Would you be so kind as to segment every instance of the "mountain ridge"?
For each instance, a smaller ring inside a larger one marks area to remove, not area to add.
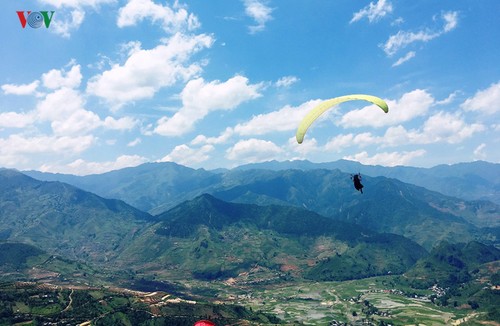
[[[34,245],[42,249],[66,256],[72,259],[93,257],[94,260],[104,262],[115,255],[114,251],[125,243],[142,226],[154,220],[153,216],[128,205],[122,201],[114,199],[105,199],[65,183],[40,181],[13,170],[1,170],[0,175],[0,233],[3,239],[23,242]],[[80,243],[79,247],[73,246],[74,241]]]

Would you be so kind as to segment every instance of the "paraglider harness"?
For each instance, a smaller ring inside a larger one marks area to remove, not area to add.
[[[351,178],[353,181],[355,189],[363,193],[363,190],[362,190],[364,186],[361,183],[361,176],[359,172],[358,174],[352,175],[351,174]]]

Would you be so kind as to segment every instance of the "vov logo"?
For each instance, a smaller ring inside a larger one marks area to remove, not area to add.
[[[51,22],[55,11],[16,11],[23,29],[26,27],[26,24],[33,28],[40,28],[43,24],[47,28],[49,28]]]

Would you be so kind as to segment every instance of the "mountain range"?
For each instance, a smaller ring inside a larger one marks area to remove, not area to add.
[[[368,226],[375,231],[396,233],[412,239],[429,250],[435,244],[443,240],[454,242],[458,239],[464,241],[489,239],[492,244],[498,236],[500,224],[498,204],[484,200],[466,200],[449,196],[393,178],[363,175],[365,195],[360,195],[352,186],[350,175],[333,166],[354,171],[385,171],[388,175],[392,168],[364,166],[348,161],[316,164],[305,161],[271,162],[244,166],[231,170],[219,170],[215,172],[189,168],[173,163],[150,163],[98,175],[78,176],[30,172],[26,173],[41,180],[56,180],[68,183],[107,198],[116,198],[153,215],[158,215],[185,201],[207,193],[228,202],[302,207],[327,217]],[[483,162],[473,162],[449,167],[450,171],[437,173],[422,169],[398,167],[402,170],[414,171],[416,176],[427,174],[416,179],[430,179],[454,189],[454,184],[445,182],[443,177],[465,181],[472,175],[483,181],[485,176],[500,174],[500,165]],[[492,189],[500,184],[499,178],[494,176]],[[438,170],[446,170],[446,166],[438,166]]]
[[[47,251],[59,254],[70,259],[90,259],[97,262],[103,262],[113,258],[118,250],[127,244],[137,231],[141,229],[153,219],[151,215],[134,208],[119,200],[111,199],[106,199],[64,183],[39,181],[13,170],[0,170],[0,240],[12,240],[34,245]]]
[[[456,293],[461,294],[459,285],[479,279],[498,279],[497,263],[499,259],[500,211],[496,201],[498,181],[489,174],[498,176],[498,165],[482,162],[430,169],[368,167],[345,161],[319,165],[307,161],[273,162],[212,171],[197,170],[171,163],[151,163],[98,175],[80,176],[0,169],[0,263],[1,281],[55,278],[64,283],[69,278],[81,284],[106,282],[139,289],[145,285],[152,289],[167,287],[200,296],[217,293],[217,289],[184,287],[184,280],[197,280],[210,285],[216,280],[235,286],[250,287],[298,280],[313,281],[340,281],[385,275],[402,275],[399,281],[413,284],[451,286]],[[350,173],[363,174],[364,194],[353,189]],[[457,197],[430,189],[433,182],[450,189],[457,184]],[[412,174],[428,187],[416,185],[395,177]],[[458,185],[475,179],[467,190]],[[489,301],[492,294],[473,303]],[[466,193],[475,189],[479,192],[471,197]]]

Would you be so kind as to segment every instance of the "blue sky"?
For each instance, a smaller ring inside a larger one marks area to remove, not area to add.
[[[229,168],[251,162],[302,159],[318,162],[348,159],[367,164],[420,166],[424,167],[477,160],[500,162],[500,39],[499,0],[433,0],[406,1],[390,0],[361,1],[343,0],[209,0],[180,1],[140,0],[2,0],[0,84],[0,167],[86,175],[103,172],[148,162],[172,161],[194,168]],[[331,109],[310,129],[301,145],[295,142],[295,131],[302,117],[322,100],[354,93],[364,93],[379,96],[389,104],[388,115],[362,101],[347,102]],[[54,11],[49,27],[22,27],[16,11],[33,12]]]

